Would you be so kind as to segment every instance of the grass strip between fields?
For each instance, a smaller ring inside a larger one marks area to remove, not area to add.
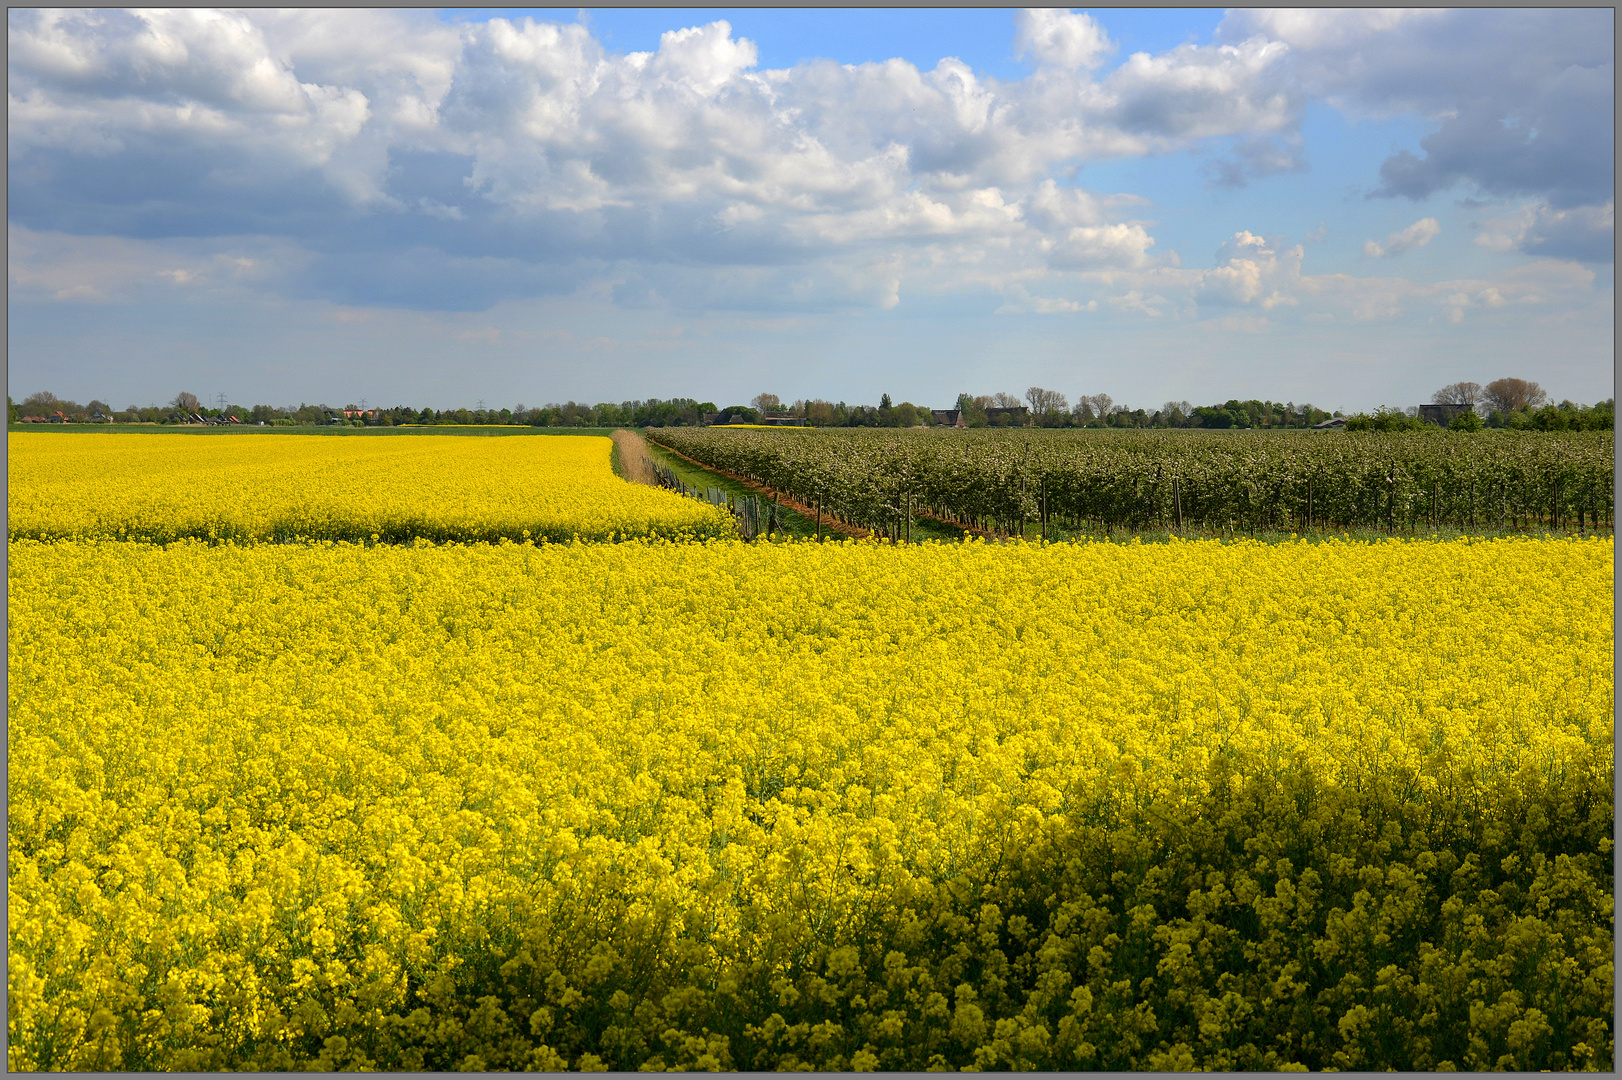
[[[777,500],[782,511],[779,515],[779,532],[799,538],[814,537],[818,532],[814,509],[784,497],[762,485],[756,485],[734,474],[713,469],[656,441],[651,436],[646,439],[652,459],[675,473],[680,480],[695,488],[713,487],[735,497],[764,497]],[[868,536],[868,530],[851,528],[823,515],[822,526],[825,532],[858,538]]]
[[[785,531],[796,536],[814,536],[817,532],[817,511],[768,486],[755,483],[736,474],[715,468],[655,441],[650,434],[647,440],[654,458],[673,471],[689,485],[697,487],[714,487],[737,496],[763,496],[776,500],[781,507],[789,512],[779,516]],[[959,540],[970,534],[992,536],[989,532],[972,527],[959,526],[920,512],[914,515],[913,540]],[[872,536],[871,530],[837,521],[825,513],[821,517],[823,531],[856,538]]]

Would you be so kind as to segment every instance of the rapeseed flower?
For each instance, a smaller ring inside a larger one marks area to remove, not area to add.
[[[1224,1067],[1381,1062],[1361,1032],[1398,987],[1348,953],[1400,935],[1423,876],[1466,882],[1424,848],[1412,866],[1372,870],[1337,853],[1303,868],[1258,839],[1171,909],[1143,845],[1160,820],[1185,847],[1205,835],[1235,776],[1261,792],[1310,774],[1326,793],[1393,790],[1511,836],[1530,826],[1516,796],[1551,784],[1606,785],[1612,772],[1612,542],[1590,539],[1381,543],[953,545],[671,543],[442,545],[134,543],[13,539],[9,545],[9,1064],[13,1069],[710,1066],[1080,1065],[1208,1062]],[[1270,947],[1223,959],[1222,910],[1272,926],[1326,926],[1313,964],[1352,963],[1316,976],[1285,954],[1252,999],[1232,995]],[[1603,941],[1560,902],[1514,932],[1570,954],[1566,1001],[1603,993]],[[1286,1009],[1291,978],[1323,989],[1346,1045],[1255,1041],[1242,1016]],[[1535,1062],[1544,1011],[1490,994],[1472,1067]],[[592,530],[590,514],[519,517],[471,479],[426,513]],[[1546,898],[1575,894],[1576,864],[1495,859],[1489,869]],[[250,536],[272,526],[254,493],[293,490],[285,460],[220,499]],[[1062,882],[1098,857],[1064,853],[1097,837],[1123,869],[1061,903]],[[97,535],[95,512],[28,502],[35,532]],[[1565,1063],[1610,1061],[1604,1027],[1559,1035]],[[1309,898],[1337,886],[1365,890],[1324,924]],[[399,459],[360,455],[344,466],[382,478]],[[1441,844],[1384,826],[1366,844]],[[1160,978],[1160,1022],[1132,1003]],[[494,476],[526,483],[517,450]],[[368,533],[402,520],[385,509],[363,517]]]

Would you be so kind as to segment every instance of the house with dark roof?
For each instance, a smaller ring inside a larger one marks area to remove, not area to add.
[[[1474,411],[1474,406],[1466,403],[1449,403],[1447,404],[1423,404],[1418,407],[1420,419],[1445,428],[1449,426],[1456,417],[1462,413]]]

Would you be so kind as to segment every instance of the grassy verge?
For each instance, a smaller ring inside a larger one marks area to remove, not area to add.
[[[699,489],[714,487],[736,497],[758,496],[757,492],[740,482],[716,472],[695,465],[658,445],[648,442],[648,452],[654,462],[669,469],[686,484]],[[803,515],[786,506],[779,509],[779,533],[794,538],[814,537],[817,531],[815,523],[809,516]]]
[[[714,487],[736,497],[758,496],[759,492],[739,481],[718,472],[702,467],[650,442],[649,452],[655,462],[670,469],[685,483],[698,488]],[[779,510],[780,532],[790,537],[801,538],[816,537],[817,528],[814,518],[784,505]],[[967,533],[951,525],[919,517],[914,520],[913,540],[959,540]],[[837,535],[825,526],[823,535],[831,537]]]

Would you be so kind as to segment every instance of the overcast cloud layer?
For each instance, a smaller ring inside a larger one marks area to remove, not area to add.
[[[1122,57],[1099,17],[1054,10],[1011,13],[1011,38],[1030,75],[999,82],[948,56],[927,71],[901,60],[848,66],[833,58],[763,71],[754,45],[724,21],[666,32],[655,52],[611,54],[582,25],[499,19],[451,26],[422,11],[10,11],[8,279],[13,393],[99,378],[145,400],[145,377],[227,380],[275,401],[335,395],[334,364],[391,401],[477,386],[463,396],[617,398],[664,392],[746,397],[745,387],[856,398],[872,383],[831,365],[814,378],[806,340],[846,350],[854,322],[970,308],[985,318],[962,342],[1030,335],[1029,364],[999,359],[981,374],[973,355],[898,354],[890,381],[907,397],[1076,377],[1097,386],[1153,338],[1192,349],[1216,332],[1288,339],[1261,368],[1165,368],[1140,394],[1195,397],[1206,383],[1259,394],[1313,335],[1389,349],[1375,325],[1459,327],[1475,318],[1516,319],[1515,330],[1476,331],[1485,376],[1537,373],[1549,359],[1512,350],[1567,335],[1554,392],[1604,397],[1613,329],[1613,15],[1609,10],[1232,12],[1211,42]],[[1423,137],[1367,160],[1319,215],[1332,230],[1376,207],[1403,220],[1343,241],[1343,254],[1324,260],[1241,196],[1249,186],[1299,181],[1315,167],[1304,131],[1312,108],[1330,108],[1349,125],[1417,121]],[[1195,155],[1227,237],[1217,250],[1180,250],[1151,198],[1088,186],[1090,166]],[[1437,381],[1446,342],[1429,331],[1390,393]],[[232,320],[278,334],[219,359]],[[1369,391],[1366,373],[1321,371],[1341,395]],[[1066,337],[1111,343],[1064,361]],[[127,347],[115,360],[105,346],[122,324]],[[894,320],[871,339],[908,340]],[[58,345],[85,334],[72,363]],[[939,339],[918,321],[913,341]],[[322,353],[305,368],[289,353]]]

